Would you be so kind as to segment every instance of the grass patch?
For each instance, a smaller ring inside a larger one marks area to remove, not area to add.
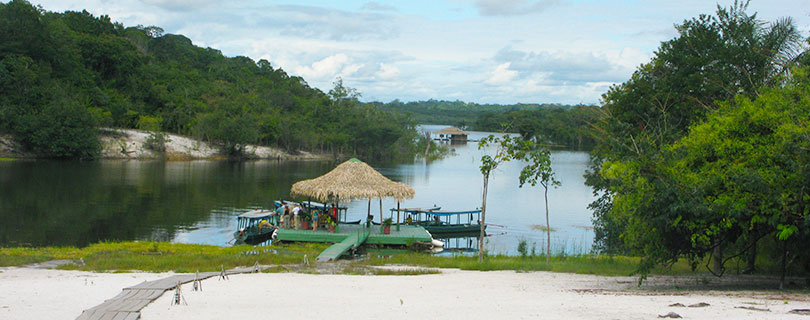
[[[543,225],[531,225],[531,229],[536,230],[538,230],[544,232],[548,231],[552,232],[556,232],[554,228],[550,228]]]
[[[250,266],[256,263],[267,265],[274,265],[300,263],[305,255],[315,256],[326,248],[325,244],[276,245],[272,247],[238,246],[228,247],[188,244],[177,244],[165,242],[128,242],[108,243],[104,242],[83,248],[65,247],[19,248],[0,248],[0,266],[15,266],[56,259],[84,260],[84,264],[70,264],[59,267],[63,269],[111,272],[129,270],[136,270],[154,272],[196,272],[219,271],[223,265],[227,269],[243,266]]]
[[[399,264],[429,268],[456,268],[464,270],[492,271],[501,270],[528,271],[545,271],[612,276],[631,276],[638,266],[639,258],[629,257],[615,257],[595,255],[561,256],[552,256],[550,265],[545,263],[545,256],[526,256],[528,257],[498,255],[485,257],[483,263],[478,263],[477,256],[467,256],[439,257],[416,253],[403,253],[386,257],[370,256],[365,262],[371,265]],[[657,268],[652,274],[681,274],[692,273],[688,264],[684,262],[675,264],[672,268]]]
[[[0,161],[14,161],[19,159],[12,158],[0,157]]]
[[[0,248],[0,267],[17,266],[57,259],[76,260],[82,259],[85,263],[62,265],[59,269],[111,272],[123,272],[134,270],[153,272],[196,272],[219,271],[223,265],[227,269],[243,266],[251,266],[256,263],[275,266],[263,272],[294,272],[317,273],[322,272],[363,275],[417,275],[438,273],[437,268],[452,268],[484,271],[511,270],[519,272],[542,271],[610,276],[626,276],[634,274],[640,258],[634,257],[590,255],[567,255],[563,253],[552,256],[551,263],[546,264],[544,255],[527,254],[523,256],[485,255],[484,261],[479,263],[476,256],[439,256],[402,250],[369,250],[366,259],[333,265],[327,264],[302,268],[295,268],[303,263],[305,255],[310,262],[330,244],[310,243],[280,244],[264,247],[244,246],[224,247],[205,245],[131,241],[133,242],[107,242],[95,244],[82,248],[69,247],[13,248]],[[656,267],[650,274],[669,275],[693,274],[687,261],[683,260],[668,267]],[[414,268],[375,268],[383,265],[400,265]]]
[[[408,276],[432,274],[440,274],[439,270],[435,269],[416,267],[394,268],[387,268],[373,267],[366,264],[366,261],[358,261],[345,265],[339,273],[351,275],[369,275],[392,276]]]

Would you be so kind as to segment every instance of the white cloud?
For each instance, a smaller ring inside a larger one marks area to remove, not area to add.
[[[507,62],[501,64],[497,66],[493,72],[491,72],[491,76],[484,82],[491,84],[497,85],[506,83],[510,81],[515,78],[518,74],[518,72],[513,70],[509,70],[510,65],[511,67],[511,62]]]
[[[376,0],[329,2],[277,0],[272,1],[154,0],[31,0],[50,11],[87,10],[97,16],[105,14],[126,26],[151,25],[162,27],[166,33],[183,34],[196,44],[221,50],[226,56],[247,56],[256,60],[264,58],[291,75],[302,77],[312,86],[328,92],[336,75],[343,77],[345,84],[360,91],[367,100],[457,99],[483,103],[550,102],[569,103],[596,103],[610,84],[625,82],[640,64],[648,62],[660,43],[676,35],[673,25],[703,13],[714,13],[716,1],[699,0],[621,1],[527,0],[460,0],[392,3]],[[758,18],[769,21],[791,14],[801,30],[808,30],[810,18],[796,0],[752,1],[749,12],[760,12]],[[733,0],[719,0],[721,6],[728,6]]]
[[[368,2],[364,4],[361,8],[361,10],[376,11],[397,11],[396,7],[392,6],[393,5],[382,4],[372,1],[373,2]]]
[[[220,1],[212,0],[141,0],[143,3],[155,6],[164,8],[170,10],[196,10],[201,8],[206,7],[214,3],[218,3]]]
[[[386,79],[390,79],[398,75],[400,71],[399,70],[396,66],[389,65],[384,63],[380,63],[379,66],[380,70],[376,73],[379,78]]]
[[[488,16],[504,16],[525,15],[544,11],[553,6],[560,4],[561,0],[480,0],[476,0],[475,5],[478,9],[481,15]]]

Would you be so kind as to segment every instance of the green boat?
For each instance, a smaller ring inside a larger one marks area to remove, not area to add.
[[[277,227],[277,219],[274,211],[270,210],[253,210],[241,214],[237,216],[237,231],[233,233],[235,244],[258,244],[264,242],[273,238],[276,233]],[[267,224],[262,224],[262,221],[266,221]]]
[[[480,233],[480,216],[481,210],[454,211],[434,209],[413,209],[403,208],[398,211],[406,214],[406,223],[409,224],[422,226],[433,235],[439,237],[451,235],[455,236],[466,235],[476,235]],[[397,209],[391,209],[391,211],[397,211]]]

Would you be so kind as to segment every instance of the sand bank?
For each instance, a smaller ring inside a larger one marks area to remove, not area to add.
[[[246,318],[315,319],[522,319],[535,318],[558,319],[653,319],[673,311],[686,319],[810,319],[806,316],[787,313],[793,309],[810,309],[810,297],[758,291],[647,290],[635,288],[635,278],[598,276],[537,272],[518,273],[510,271],[480,272],[474,271],[442,270],[441,274],[410,276],[368,276],[283,273],[231,275],[228,281],[220,281],[216,277],[203,281],[203,292],[193,292],[189,283],[182,288],[188,306],[172,306],[170,291],[142,310],[142,319],[242,319]],[[171,274],[127,273],[115,274],[21,268],[8,268],[0,272],[0,319],[75,319],[81,312],[117,295],[121,289],[144,281],[164,278]],[[666,278],[655,278],[650,282],[670,286],[678,283]],[[685,307],[702,302],[710,305],[703,307]],[[740,307],[763,309],[768,311],[745,310]],[[679,302],[683,307],[670,307]]]

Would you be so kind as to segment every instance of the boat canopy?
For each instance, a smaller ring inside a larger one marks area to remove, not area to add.
[[[423,212],[429,215],[442,216],[462,215],[463,214],[480,214],[481,210],[456,211],[455,211],[443,210],[433,210],[429,211]]]
[[[394,208],[390,209],[390,211],[396,211],[410,213],[421,213],[438,210],[442,208],[440,207],[433,207],[429,208],[402,208],[398,209]]]
[[[238,218],[255,219],[261,218],[268,217],[272,215],[274,211],[268,210],[252,210],[238,215]]]

